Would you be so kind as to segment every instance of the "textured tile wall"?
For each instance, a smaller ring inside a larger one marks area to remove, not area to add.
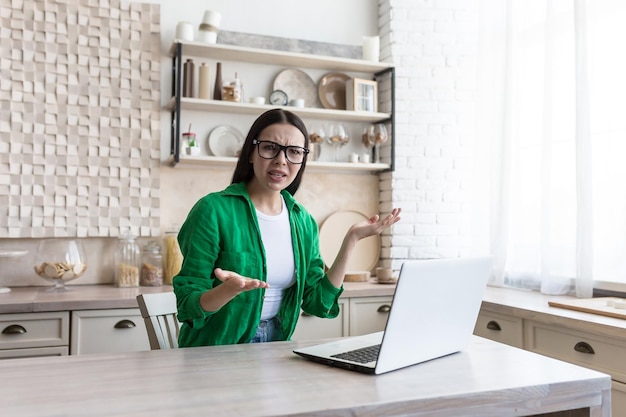
[[[0,4],[0,182],[0,237],[97,237],[116,236],[128,232],[142,236],[159,235],[160,203],[159,199],[160,127],[160,5],[121,2],[116,0],[3,0]]]

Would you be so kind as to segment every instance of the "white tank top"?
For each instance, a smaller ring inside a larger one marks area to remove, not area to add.
[[[266,320],[275,317],[280,307],[284,289],[292,286],[295,282],[295,267],[288,212],[285,205],[284,199],[281,196],[282,204],[282,209],[280,214],[273,216],[256,211],[262,239],[266,254],[267,266],[267,281],[271,287],[265,290],[265,296],[262,309],[261,319]]]

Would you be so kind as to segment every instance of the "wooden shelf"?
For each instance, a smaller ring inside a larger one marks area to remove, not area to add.
[[[258,115],[263,112],[270,109],[280,107],[298,114],[300,117],[330,120],[366,122],[371,123],[387,120],[392,116],[388,113],[339,110],[316,108],[300,108],[285,106],[258,105],[254,104],[223,101],[206,99],[190,98],[181,98],[181,110],[220,112],[224,113]],[[175,110],[176,102],[173,96],[168,103],[168,109],[171,111]]]
[[[369,73],[375,73],[386,70],[392,67],[390,64],[370,61],[306,54],[236,46],[231,45],[209,44],[198,42],[180,42],[183,46],[183,55],[207,57],[218,60],[235,61],[241,61],[266,64],[314,68],[342,71],[347,71]],[[175,56],[178,42],[174,42],[170,49],[170,55]]]
[[[376,173],[390,169],[389,164],[379,163],[358,163],[338,162],[308,161],[306,167],[306,171],[321,172],[325,171],[341,173]],[[190,156],[185,154],[181,154],[178,164],[174,164],[170,157],[169,165],[186,168],[193,167],[197,167],[206,168],[207,166],[218,167],[223,167],[234,168],[237,162],[237,157],[220,157],[200,155],[201,156]]]

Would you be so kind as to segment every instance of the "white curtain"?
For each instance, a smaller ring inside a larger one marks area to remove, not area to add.
[[[617,0],[483,0],[481,12],[481,36],[479,62],[478,138],[482,141],[484,163],[490,163],[489,181],[491,250],[495,257],[496,273],[492,284],[519,286],[553,294],[573,293],[580,297],[591,297],[594,281],[626,282],[626,86],[626,1]]]

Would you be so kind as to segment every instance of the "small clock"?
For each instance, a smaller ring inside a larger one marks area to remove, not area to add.
[[[286,106],[288,103],[288,97],[286,93],[284,91],[280,90],[273,90],[269,96],[269,100],[272,105],[282,106]]]

